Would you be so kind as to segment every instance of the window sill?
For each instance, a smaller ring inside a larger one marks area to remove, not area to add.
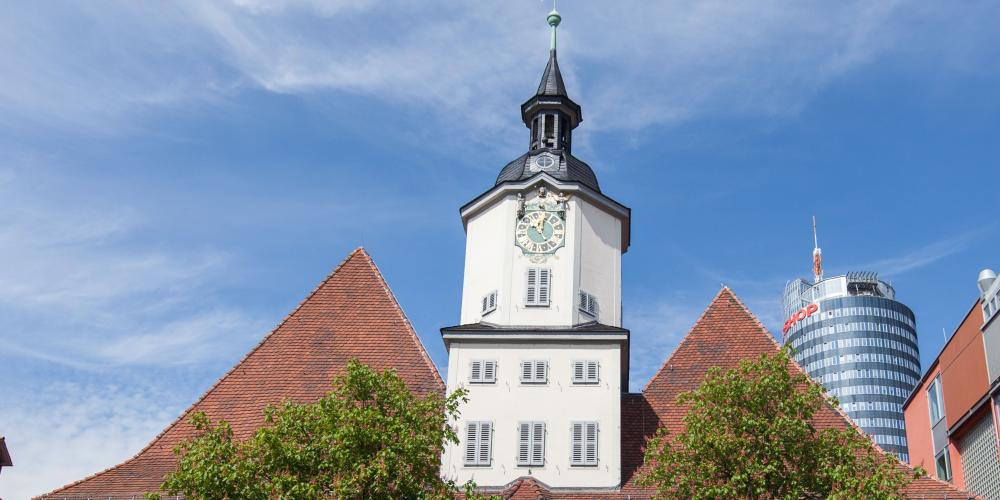
[[[496,381],[494,380],[492,381],[469,381],[468,383],[471,385],[496,385]]]
[[[545,304],[525,304],[525,307],[534,308],[539,308],[548,307],[551,305],[547,303]]]
[[[492,468],[492,464],[486,465],[465,464],[464,463],[463,468],[470,469],[488,469]]]
[[[547,381],[540,382],[524,381],[520,381],[521,385],[536,386],[542,386],[549,385]]]
[[[573,381],[572,384],[574,386],[598,386],[600,385],[600,381]]]
[[[595,463],[596,464],[570,464],[570,467],[576,469],[594,469],[599,467],[599,464]]]

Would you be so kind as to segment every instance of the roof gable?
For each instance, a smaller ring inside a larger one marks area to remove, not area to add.
[[[188,423],[190,413],[203,410],[211,419],[228,419],[237,438],[246,438],[263,423],[262,409],[286,398],[301,402],[317,400],[331,390],[331,380],[344,372],[348,360],[355,358],[377,369],[395,368],[411,390],[419,394],[445,391],[444,383],[378,269],[366,251],[359,247],[347,257],[298,307],[183,414],[134,457],[119,465],[45,495],[60,498],[76,498],[141,495],[158,489],[164,475],[175,467],[176,460],[171,451],[180,441],[193,435],[195,430]]]

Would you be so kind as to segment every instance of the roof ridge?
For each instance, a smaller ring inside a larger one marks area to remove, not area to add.
[[[289,313],[266,335],[231,368],[219,378],[193,403],[186,408],[180,415],[158,434],[144,447],[130,457],[113,466],[57,488],[36,498],[44,498],[71,487],[116,469],[136,459],[146,451],[152,448],[164,435],[183,421],[185,417],[196,407],[253,354],[297,312],[352,259],[359,253],[371,261],[363,247],[357,247],[345,258]]]
[[[425,347],[416,332],[407,316],[398,302],[394,294],[389,287],[377,265],[367,252],[363,248],[359,247],[359,249],[374,272],[387,296],[406,327],[407,332],[411,335],[428,367],[436,376],[438,381],[445,388],[445,383],[439,372],[437,367],[430,358]]]
[[[723,287],[713,298],[686,333],[678,345],[674,349],[661,365],[659,369],[649,379],[641,391],[641,394],[645,394],[654,380],[659,376],[670,363],[674,356],[680,351],[682,347],[689,339],[692,332],[701,322],[723,293],[727,288]]]

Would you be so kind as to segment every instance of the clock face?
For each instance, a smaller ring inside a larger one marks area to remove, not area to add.
[[[526,253],[538,254],[553,253],[564,244],[565,232],[565,222],[557,213],[543,210],[528,211],[517,223],[515,233],[515,240],[517,244]]]

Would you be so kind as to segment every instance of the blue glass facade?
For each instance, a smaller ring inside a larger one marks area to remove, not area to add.
[[[904,462],[908,462],[908,455],[902,405],[920,379],[920,367],[914,315],[910,309],[894,299],[894,292],[888,284],[872,281],[872,274],[858,287],[849,275],[829,279],[813,285],[801,280],[791,283],[785,288],[785,315],[793,320],[785,333],[785,344],[793,348],[794,358],[808,373],[840,401],[842,409],[883,448],[898,455]],[[811,314],[805,315],[797,312],[813,304],[817,306]],[[840,283],[825,283],[837,279]]]

